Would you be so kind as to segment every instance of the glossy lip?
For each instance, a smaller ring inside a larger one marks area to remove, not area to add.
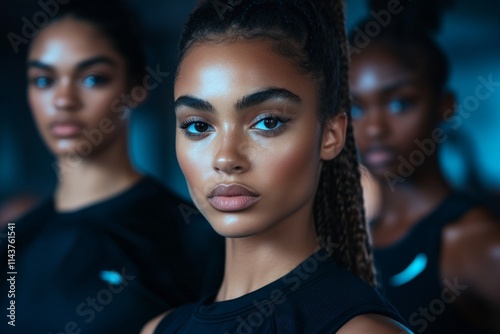
[[[260,195],[248,188],[237,184],[233,184],[229,185],[219,185],[212,189],[208,197],[209,203],[216,209],[220,211],[227,212],[241,211],[253,205],[260,199]]]
[[[59,138],[65,138],[72,137],[76,136],[80,134],[84,128],[84,124],[80,122],[74,120],[64,119],[60,119],[54,121],[49,124],[49,128],[52,135]]]
[[[373,167],[382,167],[386,166],[396,159],[396,152],[392,149],[387,147],[381,146],[376,146],[378,147],[373,147],[367,150],[364,154],[364,161],[369,165]]]

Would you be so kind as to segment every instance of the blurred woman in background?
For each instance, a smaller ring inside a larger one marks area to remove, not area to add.
[[[10,271],[15,272],[15,297],[6,298],[13,285],[1,274],[1,308],[5,310],[16,302],[9,321],[2,320],[2,333],[47,333],[51,332],[116,333],[137,333],[145,322],[165,309],[199,298],[202,293],[218,287],[222,272],[222,241],[189,205],[170,193],[157,181],[136,171],[129,158],[127,140],[129,108],[139,105],[146,97],[147,88],[154,83],[154,77],[147,73],[139,33],[129,10],[117,1],[73,1],[60,7],[58,12],[31,42],[27,63],[29,103],[39,131],[48,148],[56,157],[59,181],[52,197],[7,228],[15,233],[15,267]],[[13,251],[5,246],[4,253],[10,257]]]
[[[499,315],[500,305],[500,224],[479,199],[453,191],[446,182],[440,170],[437,155],[438,146],[448,138],[442,124],[456,121],[454,96],[447,90],[448,60],[427,32],[437,26],[439,2],[414,4],[405,3],[404,11],[391,17],[390,23],[363,48],[359,48],[356,32],[351,36],[352,52],[352,68],[350,82],[353,103],[352,112],[356,139],[364,164],[380,182],[382,201],[378,215],[371,222],[374,247],[374,257],[383,291],[417,333],[498,333],[500,329]],[[387,8],[386,1],[374,2],[374,12]],[[370,19],[358,25],[361,31],[369,30]]]

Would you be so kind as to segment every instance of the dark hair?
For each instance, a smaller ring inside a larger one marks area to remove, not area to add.
[[[371,38],[367,47],[374,45],[380,46],[397,57],[401,64],[409,68],[418,70],[423,73],[435,97],[441,97],[445,93],[449,75],[449,63],[445,54],[431,35],[439,29],[442,11],[453,4],[453,0],[414,1],[408,0],[401,0],[402,9],[400,13],[392,15],[387,26],[381,28],[380,33]],[[370,0],[370,6],[373,12],[377,12],[388,9],[388,0]],[[368,17],[356,25],[361,31],[368,31],[370,24],[373,24],[374,18]],[[349,32],[349,43],[356,49],[356,35],[360,30]],[[364,52],[362,48],[354,53]]]
[[[323,122],[343,112],[348,116],[346,143],[340,154],[333,160],[323,162],[320,181],[315,198],[314,215],[319,244],[328,250],[337,263],[344,266],[370,283],[375,284],[373,264],[364,212],[362,192],[356,151],[351,123],[348,83],[348,62],[343,1],[281,0],[249,0],[240,2],[223,10],[215,8],[212,1],[205,2],[192,14],[186,24],[180,43],[178,60],[180,66],[183,58],[193,45],[204,42],[230,42],[238,38],[271,40],[274,52],[292,61],[298,70],[316,80],[320,100],[318,114],[319,120]]]
[[[71,17],[88,22],[95,26],[102,34],[108,38],[111,44],[118,53],[123,56],[126,62],[127,70],[127,75],[130,89],[136,85],[141,85],[145,74],[145,67],[146,65],[140,33],[138,27],[138,23],[131,10],[122,1],[116,0],[96,1],[98,0],[72,0],[66,4],[60,5],[56,14],[50,18],[50,23],[67,17]]]

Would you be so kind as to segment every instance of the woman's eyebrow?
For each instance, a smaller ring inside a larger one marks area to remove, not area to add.
[[[82,61],[76,65],[77,70],[82,70],[96,64],[107,64],[111,66],[116,67],[117,65],[116,61],[108,57],[104,56],[98,56]],[[45,63],[39,60],[30,60],[26,63],[28,68],[34,68],[32,67],[38,68],[49,71],[55,71],[55,68],[51,65]]]
[[[240,99],[236,104],[235,109],[239,111],[255,106],[270,100],[283,100],[297,105],[303,103],[300,97],[286,89],[280,88],[269,88],[264,90],[249,94]],[[215,108],[208,101],[189,95],[183,95],[176,99],[174,103],[174,109],[176,110],[182,107],[185,107],[211,113],[215,113]]]
[[[375,90],[377,94],[389,95],[395,92],[399,89],[418,84],[416,83],[418,82],[411,78],[405,78],[398,80],[384,84],[380,87],[377,87]],[[356,90],[350,87],[350,94],[353,101],[362,100],[362,94],[365,90],[363,89]]]
[[[283,100],[286,102],[290,102],[298,105],[302,103],[301,98],[297,95],[286,89],[282,88],[268,88],[261,91],[256,92],[245,96],[239,100],[236,104],[236,110],[240,111],[260,104],[270,100]]]
[[[44,63],[38,60],[29,60],[27,63],[27,68],[38,68],[49,71],[54,71],[54,67],[50,65]]]
[[[380,93],[385,94],[389,94],[399,89],[404,87],[409,86],[416,84],[416,81],[410,78],[405,78],[386,84],[379,89]]]
[[[81,70],[97,64],[107,64],[113,67],[116,67],[117,65],[116,61],[108,57],[104,56],[98,56],[85,60],[81,62],[76,66],[78,70]]]
[[[215,109],[209,102],[199,98],[188,95],[183,95],[176,99],[174,103],[174,110],[176,110],[182,107],[185,107],[202,111],[205,111],[210,113],[214,113]]]

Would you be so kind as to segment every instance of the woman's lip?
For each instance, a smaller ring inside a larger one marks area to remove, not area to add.
[[[244,186],[237,184],[232,184],[228,185],[220,184],[213,188],[208,197],[209,203],[215,208],[220,211],[230,212],[243,210],[249,207],[258,201],[261,197],[256,192]]]
[[[210,198],[218,196],[228,197],[239,196],[243,196],[258,197],[259,195],[254,191],[244,186],[237,184],[231,184],[227,185],[221,184],[213,188],[210,193],[208,197]]]
[[[61,121],[57,121],[50,124],[50,131],[54,136],[59,137],[65,138],[66,137],[72,137],[80,134],[83,129],[83,125],[81,123],[75,122]]]
[[[212,206],[216,209],[220,211],[229,212],[240,211],[245,209],[251,206],[258,201],[261,197],[251,196],[216,196],[208,198],[208,200]]]
[[[369,165],[374,166],[379,166],[386,165],[396,158],[396,156],[393,150],[387,149],[383,148],[385,149],[372,149],[365,153],[364,158],[365,162]]]

